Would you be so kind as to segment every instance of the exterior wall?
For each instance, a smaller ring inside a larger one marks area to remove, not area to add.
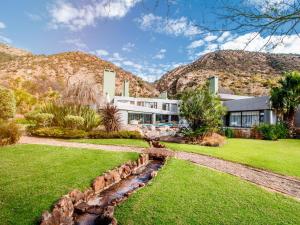
[[[277,120],[277,118],[275,112],[271,110],[264,110],[264,123],[271,124],[276,124]]]
[[[128,112],[125,110],[120,110],[120,111],[119,115],[120,113],[121,123],[123,125],[127,125],[128,123]]]
[[[103,95],[105,96],[109,95],[110,100],[114,98],[115,94],[115,81],[116,73],[113,71],[108,70],[104,70],[103,88]]]

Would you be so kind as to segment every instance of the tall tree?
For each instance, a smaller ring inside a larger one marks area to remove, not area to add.
[[[279,86],[271,89],[271,100],[273,108],[276,109],[277,112],[281,117],[287,124],[290,131],[291,136],[292,135],[294,130],[295,124],[294,125],[296,111],[300,104],[300,73],[296,71],[292,72],[290,72],[286,73],[284,78],[282,78],[279,82]]]

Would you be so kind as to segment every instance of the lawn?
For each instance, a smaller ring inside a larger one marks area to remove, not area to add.
[[[114,145],[125,146],[144,147],[146,148],[149,147],[148,143],[145,141],[141,139],[72,139],[74,140],[69,140],[73,142],[86,143],[92,144],[107,145]]]
[[[219,157],[228,160],[238,162],[249,165],[254,167],[261,168],[279,173],[281,174],[288,175],[300,178],[300,140],[293,139],[289,139],[276,141],[254,140],[250,139],[228,139],[226,144],[221,147],[206,147],[197,145],[166,143],[166,146],[171,149],[177,151],[181,151],[199,153]]]
[[[236,177],[218,172],[184,161],[172,159],[167,164],[158,174],[152,183],[131,196],[128,200],[118,207],[115,214],[119,223],[123,225],[144,224],[158,225],[171,224],[189,225],[196,224],[249,225],[278,224],[282,225],[287,224],[293,225],[300,224],[300,203],[277,193],[272,193],[247,182],[243,181]]]
[[[75,149],[69,148],[33,145],[15,145],[17,146],[5,147],[0,148],[0,224],[10,225],[20,225],[35,224],[36,220],[44,210],[48,210],[53,203],[66,193],[75,188],[84,189],[89,186],[93,178],[107,170],[119,165],[126,161],[137,158],[137,153],[116,153],[93,150]]]

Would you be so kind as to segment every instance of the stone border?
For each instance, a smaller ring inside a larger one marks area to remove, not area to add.
[[[136,161],[129,161],[125,163],[120,166],[106,172],[100,176],[96,177],[92,183],[91,187],[82,192],[80,190],[76,189],[61,197],[59,201],[54,205],[51,214],[48,210],[42,214],[40,222],[41,225],[74,225],[74,220],[73,216],[75,208],[81,203],[88,202],[91,198],[105,190],[124,179],[133,174],[141,167],[149,163],[149,155],[142,153]],[[109,206],[103,210],[101,217],[106,220],[111,220],[111,224],[117,224],[116,220],[113,216],[114,208],[113,206]]]

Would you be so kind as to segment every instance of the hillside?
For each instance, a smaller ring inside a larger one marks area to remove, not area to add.
[[[176,68],[162,76],[162,78],[155,82],[156,87],[159,91],[163,91],[167,90],[170,96],[174,96],[178,93],[182,92],[185,88],[198,86],[206,81],[209,76],[216,75],[220,78],[219,86],[221,92],[238,94],[259,96],[268,94],[271,86],[275,84],[282,75],[284,71],[295,70],[300,70],[300,55],[282,54],[272,54],[232,50],[224,50],[206,54],[194,62],[190,64]]]
[[[123,80],[130,80],[130,92],[132,96],[153,96],[158,94],[157,90],[150,84],[144,81],[140,78],[122,69],[111,63],[92,55],[81,52],[69,52],[51,55],[47,56],[43,55],[23,54],[21,52],[17,52],[15,48],[2,48],[0,46],[0,54],[6,56],[5,60],[0,61],[0,82],[8,87],[10,79],[14,79],[19,77],[26,81],[26,88],[33,94],[40,94],[48,90],[49,87],[62,93],[66,88],[68,84],[85,81],[92,85],[96,85],[100,93],[102,93],[103,73],[104,69],[111,69],[116,71],[116,93],[121,95],[121,86]]]

